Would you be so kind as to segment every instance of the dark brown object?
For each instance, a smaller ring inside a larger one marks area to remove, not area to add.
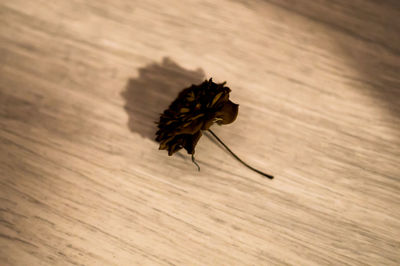
[[[229,100],[229,94],[231,90],[225,86],[226,82],[218,84],[213,82],[211,78],[198,85],[194,85],[181,91],[176,99],[172,103],[167,110],[163,112],[158,123],[159,130],[156,133],[156,141],[160,143],[159,150],[167,150],[170,156],[183,147],[188,153],[193,155],[195,152],[195,147],[202,134],[201,130],[207,130],[215,123],[220,125],[232,123],[236,119],[238,112],[238,105]]]
[[[178,96],[170,106],[161,115],[158,125],[159,130],[156,133],[156,141],[160,142],[159,150],[168,150],[168,155],[170,156],[177,151],[184,148],[192,155],[192,162],[200,169],[194,158],[195,146],[202,135],[201,130],[207,130],[240,162],[248,168],[268,178],[273,179],[273,177],[254,168],[243,161],[234,153],[230,149],[230,148],[209,129],[215,123],[220,125],[232,123],[236,119],[238,112],[238,105],[229,100],[229,94],[231,90],[225,86],[226,82],[218,84],[213,82],[211,78],[198,85],[194,85],[181,91]]]

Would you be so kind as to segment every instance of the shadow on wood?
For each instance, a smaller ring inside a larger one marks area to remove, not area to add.
[[[194,70],[187,70],[180,66],[168,57],[164,57],[161,63],[153,63],[139,69],[139,77],[130,79],[125,89],[121,94],[125,101],[124,108],[128,114],[129,118],[128,125],[129,129],[133,132],[139,133],[143,137],[154,140],[155,136],[156,128],[155,122],[157,122],[161,113],[166,109],[182,89],[189,87],[190,85],[202,82],[205,78],[204,70],[200,69]]]

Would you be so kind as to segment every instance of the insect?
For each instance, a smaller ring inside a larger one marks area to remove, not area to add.
[[[239,105],[229,100],[230,88],[225,86],[226,82],[220,83],[214,83],[211,78],[198,85],[193,85],[181,91],[178,96],[161,115],[158,123],[158,130],[156,133],[156,141],[160,143],[159,150],[167,150],[170,157],[174,153],[183,148],[192,156],[192,162],[201,170],[194,157],[196,145],[202,135],[202,131],[207,131],[231,153],[237,160],[250,169],[272,180],[273,176],[264,173],[252,167],[240,159],[210,128],[213,124],[224,125],[234,122],[238,114]]]

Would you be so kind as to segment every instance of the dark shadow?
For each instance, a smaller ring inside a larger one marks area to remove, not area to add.
[[[340,56],[347,58],[349,62],[360,75],[357,79],[353,78],[353,82],[365,85],[360,89],[375,99],[394,119],[400,119],[400,1],[396,0],[368,1],[361,2],[353,1],[334,1],[326,0],[317,2],[313,1],[290,0],[286,1],[276,0],[258,0],[254,1],[232,0],[241,3],[251,9],[259,9],[259,5],[264,4],[281,8],[297,16],[301,16],[322,26],[327,33],[332,36],[332,41],[337,45]],[[292,23],[289,17],[284,22],[290,27],[296,27],[300,31],[306,30],[301,25]]]
[[[346,11],[347,13],[345,17],[341,12],[334,12],[328,7],[324,9],[314,10],[298,5],[286,6],[287,9],[304,16],[325,26],[328,31],[332,33],[332,38],[345,57],[347,57],[348,61],[360,74],[359,79],[354,79],[354,82],[365,84],[361,89],[371,96],[372,99],[377,99],[382,108],[388,112],[395,118],[400,118],[400,16],[400,1],[383,0],[359,5],[349,2]],[[357,41],[348,42],[350,38]],[[343,34],[348,38],[342,38]]]
[[[350,9],[350,15],[353,17],[363,18],[359,23],[357,31],[349,31],[348,33],[361,41],[364,45],[361,49],[342,40],[337,42],[337,45],[348,59],[350,64],[357,70],[360,75],[359,79],[354,81],[364,84],[364,89],[372,99],[376,99],[382,110],[386,110],[396,120],[400,119],[400,1],[394,2],[390,2],[386,1],[378,1],[374,4],[382,6],[380,12],[373,18],[381,25],[372,27],[369,20],[370,16],[363,14],[361,9],[356,8]],[[397,9],[397,12],[393,11]]]
[[[181,90],[188,87],[193,84],[200,83],[206,78],[203,69],[191,70],[187,70],[180,66],[168,57],[164,57],[161,63],[153,63],[145,66],[139,69],[138,77],[129,79],[126,88],[121,94],[125,101],[124,107],[129,117],[128,126],[131,131],[138,133],[143,137],[154,140],[157,127],[155,123],[158,121],[160,115],[169,105],[175,98]]]

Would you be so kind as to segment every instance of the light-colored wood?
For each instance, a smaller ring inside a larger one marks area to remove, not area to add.
[[[114,0],[100,1],[72,0],[48,1],[2,0],[0,8],[0,265],[371,265],[400,265],[400,6],[399,1],[345,0],[293,1],[288,0],[218,1],[187,0],[143,1]],[[245,168],[206,136],[202,136],[195,154],[202,170],[198,172],[185,152],[170,157],[152,140],[158,115],[175,97],[180,89],[210,77],[219,82],[226,81],[232,90],[231,100],[241,105],[236,123],[222,127],[214,126],[215,132],[237,153],[250,164],[276,176],[272,182]]]

